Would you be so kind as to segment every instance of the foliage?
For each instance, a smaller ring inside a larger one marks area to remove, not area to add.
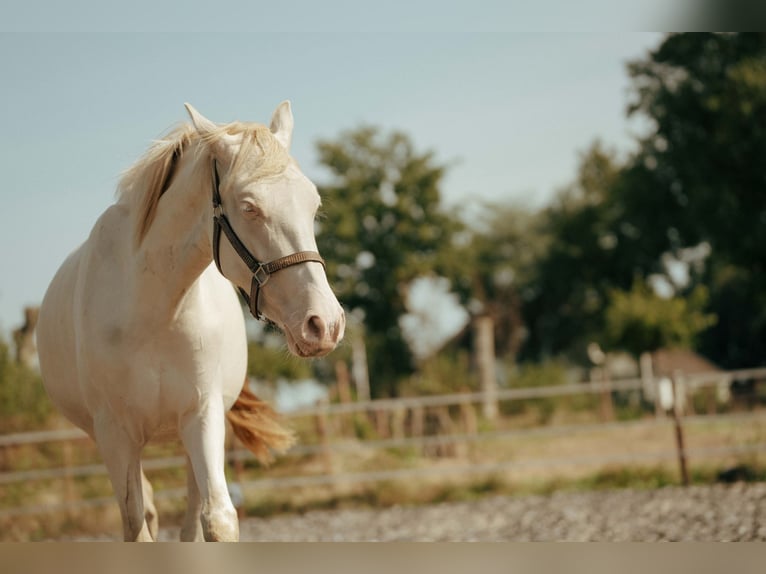
[[[407,285],[419,276],[439,273],[443,250],[450,245],[453,232],[458,228],[458,222],[440,208],[440,187],[445,168],[435,163],[432,152],[419,153],[405,134],[398,132],[384,134],[375,128],[364,127],[341,134],[336,141],[320,141],[318,145],[321,162],[332,172],[333,182],[321,188],[324,203],[323,216],[318,225],[318,245],[328,262],[328,275],[340,299],[347,308],[362,315],[366,329],[368,354],[373,395],[395,394],[398,377],[411,373],[413,369],[412,355],[402,335],[399,319],[406,311]]]
[[[567,384],[567,374],[565,365],[559,361],[547,361],[542,363],[526,363],[520,366],[518,370],[512,377],[508,385],[515,388],[547,387],[551,386]]]
[[[567,384],[567,374],[565,365],[559,361],[546,361],[541,363],[525,363],[520,366],[509,380],[509,387],[516,388],[544,387]],[[530,408],[537,412],[537,424],[543,425],[549,423],[557,408],[562,405],[569,405],[569,397],[555,397],[551,398],[543,398],[507,401],[500,403],[501,412],[506,415],[516,415],[527,412]]]
[[[311,376],[311,365],[305,361],[292,356],[284,348],[277,348],[263,341],[249,341],[248,346],[248,375],[261,380],[273,381],[280,378],[291,380],[307,379]]]
[[[709,241],[715,250],[733,262],[746,265],[766,261],[766,228],[763,224],[763,215],[766,211],[766,164],[763,160],[766,155],[766,34],[682,34],[669,36],[646,60],[632,63],[629,69],[636,91],[630,112],[641,112],[653,120],[655,128],[643,141],[639,162],[651,172],[654,186],[643,191],[664,199],[675,218],[662,217],[664,229],[675,225],[681,242],[691,245],[703,240]]]
[[[37,427],[47,418],[51,411],[51,404],[43,387],[41,378],[38,373],[23,365],[16,363],[10,353],[9,346],[0,338],[0,431],[7,432]]]
[[[708,290],[703,286],[698,284],[687,297],[664,298],[659,296],[644,282],[636,281],[630,291],[615,290],[611,292],[610,301],[606,311],[606,324],[605,335],[611,348],[627,350],[637,357],[645,351],[652,351],[667,347],[692,348],[696,339],[701,332],[716,322],[716,316],[703,312],[708,302]]]
[[[588,341],[607,337],[606,312],[612,292],[629,292],[636,277],[646,281],[654,275],[664,278],[678,296],[693,294],[695,285],[708,287],[707,306],[697,318],[707,326],[695,338],[683,335],[648,337],[652,345],[658,340],[695,345],[723,366],[757,365],[766,360],[766,212],[766,97],[766,34],[685,34],[667,36],[646,58],[631,63],[628,68],[633,88],[629,114],[642,114],[651,121],[651,127],[639,141],[637,151],[624,162],[618,162],[614,154],[597,143],[582,156],[577,179],[542,215],[543,234],[549,243],[535,264],[536,272],[526,291],[534,295],[523,302],[523,317],[530,334],[521,357],[536,359],[565,354],[579,361]],[[674,280],[668,261],[686,269],[688,279]],[[686,255],[702,246],[706,254],[691,262]],[[702,320],[704,314],[718,316],[718,323]]]
[[[766,358],[766,290],[754,276],[752,269],[714,261],[709,266],[707,285],[710,290],[710,308],[717,314],[718,322],[700,336],[699,348],[703,354],[712,358],[720,365],[727,368],[740,368],[744,366],[762,364]]]
[[[521,206],[490,203],[482,206],[482,210],[477,219],[463,234],[463,239],[455,244],[445,267],[445,271],[462,303],[475,315],[483,314],[492,317],[495,328],[495,351],[498,356],[514,359],[523,343],[525,332],[522,315],[523,306],[533,288],[532,279],[536,263],[546,244],[546,238],[539,233],[539,215],[527,208]]]
[[[524,358],[543,359],[573,350],[582,353],[587,343],[603,329],[603,311],[611,289],[628,287],[642,262],[637,252],[633,229],[621,225],[622,206],[615,199],[615,191],[621,183],[623,170],[614,153],[596,141],[581,157],[576,181],[560,193],[555,202],[541,213],[539,234],[546,238],[546,247],[537,260],[524,311],[524,318],[529,330],[529,338],[524,354]]]
[[[624,204],[626,222],[641,230],[654,257],[706,242],[712,250],[702,275],[693,279],[704,282],[710,290],[711,310],[719,316],[719,323],[700,338],[703,350],[715,361],[725,366],[755,365],[764,363],[766,334],[766,224],[766,108],[766,35],[760,34],[690,34],[670,35],[644,59],[628,66],[633,84],[633,99],[629,112],[650,118],[653,126],[641,142],[641,148],[627,174],[628,184],[621,191],[619,199]]]
[[[596,141],[582,155],[575,179],[550,206],[536,213],[514,206],[487,206],[479,220],[467,228],[439,209],[438,188],[444,169],[434,163],[431,153],[417,154],[406,136],[396,133],[386,136],[369,127],[346,133],[336,142],[320,142],[321,158],[336,180],[324,189],[327,217],[318,241],[331,262],[330,274],[345,304],[364,313],[374,394],[395,394],[394,382],[414,369],[399,327],[408,285],[417,275],[436,274],[449,278],[462,303],[474,314],[487,313],[495,320],[496,352],[502,357],[526,361],[561,356],[583,362],[588,341],[620,339],[615,324],[615,293],[631,293],[635,282],[662,278],[677,298],[693,294],[698,284],[708,289],[704,308],[689,300],[686,307],[633,293],[643,305],[672,308],[676,318],[650,327],[644,318],[641,334],[629,335],[628,314],[621,314],[626,338],[694,346],[723,366],[760,365],[766,358],[766,200],[766,42],[766,34],[685,34],[668,36],[645,57],[627,66],[633,86],[629,112],[649,118],[651,128],[639,139],[636,151],[623,161],[606,146]],[[668,325],[679,317],[691,319],[690,331]],[[677,280],[670,265],[684,268],[688,278]],[[692,262],[686,255],[702,245],[704,254]]]
[[[475,378],[470,371],[468,353],[464,350],[458,350],[453,353],[442,353],[431,357],[422,362],[419,366],[418,372],[412,375],[403,385],[402,394],[429,395],[448,394],[462,392],[476,387]]]

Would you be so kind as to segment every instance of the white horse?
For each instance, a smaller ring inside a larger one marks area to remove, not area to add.
[[[242,309],[230,281],[244,293],[255,316],[264,316],[284,331],[290,352],[302,357],[316,357],[330,352],[344,335],[345,316],[327,281],[323,263],[316,251],[313,221],[321,200],[315,188],[288,153],[294,123],[289,102],[283,102],[274,112],[270,127],[240,122],[217,126],[186,104],[193,125],[183,125],[158,142],[122,177],[116,202],[101,215],[86,242],[67,258],[50,284],[41,307],[37,332],[40,364],[47,391],[58,408],[96,441],[109,474],[121,512],[125,540],[156,540],[157,519],[150,486],[142,471],[140,453],[149,440],[180,437],[187,454],[188,507],[181,532],[181,540],[238,540],[238,521],[224,478],[225,416],[260,457],[290,444],[292,436],[273,419],[273,412],[243,388],[248,357]]]

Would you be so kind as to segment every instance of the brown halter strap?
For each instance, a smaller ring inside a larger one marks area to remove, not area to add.
[[[213,252],[215,263],[220,273],[225,276],[222,270],[220,259],[220,238],[222,229],[230,244],[252,273],[251,287],[249,295],[244,289],[237,287],[247,303],[251,313],[257,320],[265,320],[259,308],[260,289],[268,282],[271,275],[288,267],[306,262],[319,262],[324,268],[325,262],[318,252],[310,251],[302,251],[291,254],[266,263],[261,263],[253,256],[234,231],[228,219],[224,213],[219,190],[220,181],[215,159],[212,159],[212,181],[213,217]]]

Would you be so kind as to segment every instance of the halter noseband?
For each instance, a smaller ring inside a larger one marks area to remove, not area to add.
[[[265,319],[259,308],[260,289],[268,282],[271,275],[285,268],[305,262],[318,262],[325,268],[325,262],[318,252],[310,251],[302,251],[265,263],[261,263],[253,256],[234,231],[228,219],[224,213],[219,188],[220,182],[215,159],[212,159],[212,189],[213,211],[213,253],[215,262],[219,271],[223,275],[220,259],[220,238],[222,229],[234,250],[248,267],[252,274],[250,294],[240,287],[237,288],[247,303],[251,314],[258,320]]]

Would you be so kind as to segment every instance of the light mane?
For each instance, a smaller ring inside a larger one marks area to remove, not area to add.
[[[228,136],[234,136],[241,141],[239,149],[228,167],[230,172],[247,169],[249,180],[276,176],[284,172],[291,160],[288,153],[266,126],[253,123],[235,122],[219,126],[202,136],[190,124],[184,124],[174,129],[161,139],[155,141],[143,156],[122,175],[117,192],[118,202],[127,204],[134,218],[134,247],[138,248],[151,227],[154,220],[159,202],[175,171],[192,141],[200,141],[205,145],[197,147],[197,155],[209,157],[209,153],[203,153]]]

